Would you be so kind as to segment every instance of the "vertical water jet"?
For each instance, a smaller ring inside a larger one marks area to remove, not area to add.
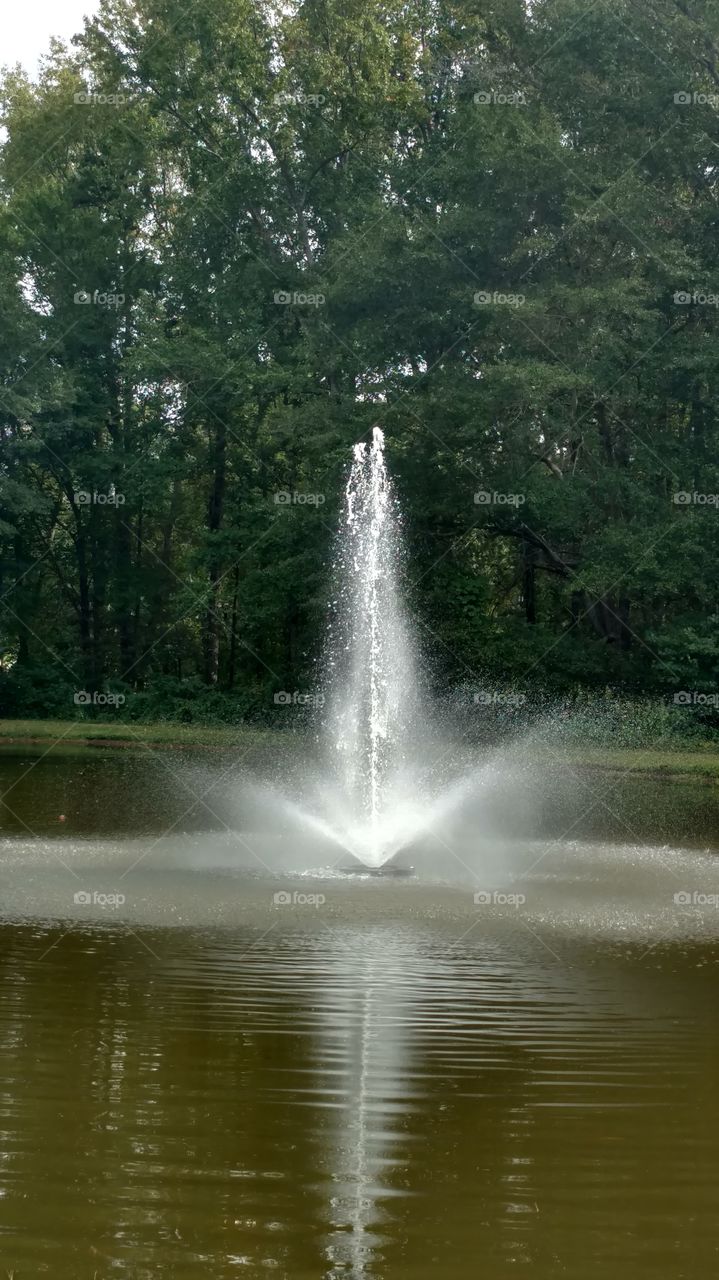
[[[398,579],[402,556],[400,512],[385,462],[383,431],[374,427],[371,444],[357,443],[345,491],[344,507],[337,544],[336,592],[331,615],[327,653],[326,699],[328,712],[325,728],[331,766],[337,773],[352,815],[352,846],[367,864],[378,865],[390,855],[388,821],[403,767],[417,699],[417,665],[401,601]]]

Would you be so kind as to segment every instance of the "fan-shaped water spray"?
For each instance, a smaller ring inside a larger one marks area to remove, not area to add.
[[[375,426],[370,444],[355,444],[335,546],[335,581],[321,666],[322,714],[319,724],[320,769],[304,758],[293,781],[283,776],[281,789],[257,784],[260,807],[276,816],[286,828],[312,835],[314,841],[337,846],[340,867],[352,856],[351,869],[377,869],[430,833],[435,820],[441,820],[443,829],[492,771],[492,765],[464,767],[462,757],[435,734],[426,683],[404,604],[401,584],[403,557],[401,513],[385,461],[383,432]],[[441,852],[452,855],[448,842],[438,836]]]

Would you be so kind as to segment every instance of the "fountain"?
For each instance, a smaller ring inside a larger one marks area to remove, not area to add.
[[[339,781],[349,848],[368,866],[379,867],[395,852],[403,777],[407,774],[407,748],[415,725],[419,683],[413,646],[403,612],[397,578],[401,555],[399,511],[385,462],[383,432],[375,426],[371,445],[357,443],[345,492],[345,502],[338,540],[336,584],[323,666],[327,714],[323,727],[327,767]]]
[[[497,765],[492,762],[480,764],[437,737],[427,684],[403,603],[400,583],[403,555],[400,511],[385,461],[383,431],[374,426],[371,442],[355,444],[335,546],[335,571],[326,640],[320,662],[319,683],[322,689],[315,727],[319,748],[318,768],[303,756],[294,787],[285,771],[280,788],[259,782],[243,790],[243,810],[254,794],[263,833],[274,820],[282,829],[278,839],[287,850],[287,834],[297,846],[303,833],[335,856],[331,866],[346,872],[397,874],[413,870],[400,855],[430,836],[434,839],[434,858],[444,862],[455,853],[445,837],[450,819],[458,816],[483,784],[496,785]],[[441,821],[443,835],[433,829]]]
[[[294,785],[285,771],[280,788],[259,781],[243,790],[243,811],[254,796],[262,831],[279,822],[282,850],[301,844],[303,834],[328,851],[334,869],[352,873],[401,874],[412,870],[403,856],[428,838],[434,838],[434,860],[445,862],[455,853],[445,837],[449,823],[485,783],[496,784],[497,764],[471,760],[437,736],[428,687],[402,599],[400,584],[403,555],[400,511],[385,461],[383,432],[375,425],[370,443],[355,444],[335,546],[335,571],[326,640],[320,662],[319,683],[322,690],[315,726],[319,749],[318,768],[303,756]],[[441,821],[443,835],[433,829]]]

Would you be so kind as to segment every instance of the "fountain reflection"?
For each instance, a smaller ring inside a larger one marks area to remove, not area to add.
[[[380,1204],[393,1194],[387,1179],[398,1163],[396,1145],[404,1136],[401,1126],[412,1107],[412,1070],[411,1015],[406,978],[400,976],[408,958],[406,948],[393,946],[386,933],[379,930],[368,948],[366,934],[357,939],[357,947],[344,947],[333,955],[331,982],[317,990],[320,1016],[316,1048],[318,1073],[336,1091],[334,1132],[320,1159],[327,1169],[328,1203],[325,1256],[328,1263],[327,1280],[349,1275],[355,1280],[361,1280],[371,1273],[374,1254],[382,1242],[381,1227],[384,1215]]]
[[[501,1224],[501,1251],[515,1262],[530,1262],[537,1190],[531,1140],[537,1116],[534,1100],[524,1099],[535,1064],[521,1042],[571,1022],[589,1027],[599,1013],[589,998],[583,1008],[575,976],[571,983],[561,964],[548,971],[522,967],[506,950],[506,940],[485,938],[477,955],[476,939],[469,955],[432,947],[423,935],[405,931],[398,937],[385,927],[368,930],[342,930],[324,958],[313,995],[317,1018],[312,1049],[323,1107],[330,1110],[331,1123],[314,1131],[326,1203],[325,1280],[364,1280],[382,1272],[384,1246],[391,1248],[403,1217],[418,1211],[401,1207],[409,1195],[431,1195],[431,1160],[425,1185],[417,1184],[416,1169],[428,1165],[417,1144],[427,1142],[436,1151],[452,1138],[445,1122],[461,1097],[480,1109],[496,1090],[498,1072],[507,1070],[513,1085],[484,1132],[481,1154],[473,1132],[452,1135],[457,1146],[441,1176],[447,1178],[452,1162],[469,1169],[480,1155],[494,1171],[497,1221]],[[449,1087],[446,1093],[437,1087],[443,1079]]]
[[[556,1257],[565,1258],[567,1274],[581,1274],[588,1241],[600,1259],[593,1272],[653,1280],[659,1247],[681,1273],[681,1223],[695,1218],[691,1274],[709,1274],[716,1247],[714,1194],[717,1026],[712,1013],[713,973],[677,946],[665,950],[666,972],[641,963],[643,944],[623,961],[580,940],[552,955],[535,935],[507,922],[469,930],[465,921],[359,920],[348,891],[346,910],[311,926],[288,909],[273,928],[141,930],[73,930],[60,939],[49,923],[5,928],[0,935],[5,962],[0,979],[4,1155],[0,1188],[4,1257],[17,1274],[133,1276],[275,1275],[370,1280],[390,1274],[424,1280],[472,1275],[478,1256],[491,1280],[522,1263],[543,1280],[556,1276]],[[621,1272],[613,1268],[616,1241],[632,1240],[642,1213],[651,1226],[650,1241]]]

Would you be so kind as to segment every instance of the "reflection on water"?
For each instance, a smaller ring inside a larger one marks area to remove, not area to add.
[[[231,796],[215,788],[211,810],[184,812],[191,800],[143,759],[23,768],[0,758],[6,793],[0,870],[0,1262],[9,1275],[77,1280],[276,1276],[285,1280],[467,1280],[504,1280],[522,1267],[537,1280],[651,1280],[712,1275],[715,1265],[719,919],[714,799],[694,811],[692,788],[626,790],[613,798],[614,840],[594,841],[580,823],[566,840],[568,793],[555,786],[553,826],[540,806],[531,836],[511,831],[509,796],[413,850],[416,878],[395,882],[331,875],[326,848],[300,848],[276,833],[233,827]],[[522,891],[522,908],[493,901],[501,890]],[[693,840],[667,844],[673,823]],[[122,890],[122,905],[102,897]]]
[[[522,928],[463,931],[452,919],[412,921],[402,911],[378,926],[345,919],[302,921],[290,909],[269,931],[68,926],[66,934],[47,923],[2,926],[0,993],[2,1160],[0,1168],[0,1258],[15,1275],[181,1277],[275,1274],[293,1280],[396,1280],[477,1275],[502,1280],[523,1265],[543,1280],[562,1274],[624,1280],[711,1273],[715,1257],[716,1069],[719,1029],[715,1015],[716,946],[601,948],[579,938],[558,957]]]
[[[319,1021],[315,1053],[315,1095],[322,1096],[331,1112],[330,1140],[318,1154],[318,1165],[324,1169],[328,1190],[327,1279],[349,1273],[359,1278],[370,1273],[375,1250],[382,1240],[380,1201],[388,1194],[383,1184],[384,1175],[394,1166],[395,1146],[401,1137],[400,1123],[411,1106],[412,1086],[407,993],[397,976],[397,951],[390,936],[360,939],[371,946],[357,950],[350,934],[346,950],[335,953],[332,963],[332,982],[317,989]]]

